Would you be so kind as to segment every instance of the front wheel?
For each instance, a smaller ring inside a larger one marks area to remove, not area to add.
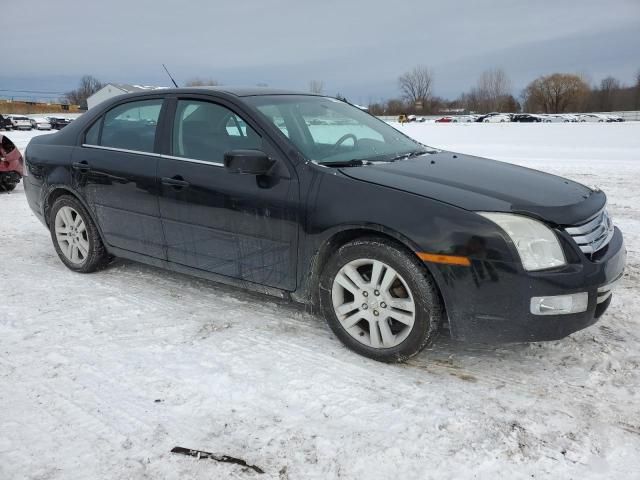
[[[331,329],[346,346],[360,354],[379,361],[390,362],[403,361],[416,354],[435,339],[444,314],[442,305],[434,281],[417,258],[412,257],[391,241],[373,238],[356,240],[341,247],[326,265],[320,280],[320,302],[322,311]]]
[[[90,273],[103,267],[108,261],[108,255],[100,237],[98,230],[85,208],[76,198],[69,196],[62,196],[55,201],[50,211],[49,226],[53,243],[57,253],[62,262],[71,270],[82,273]]]

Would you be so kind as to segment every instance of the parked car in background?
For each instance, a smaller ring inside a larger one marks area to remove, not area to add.
[[[314,305],[340,340],[356,352],[381,361],[403,361],[432,343],[445,321],[454,339],[494,342],[556,340],[597,322],[610,304],[613,286],[623,273],[626,255],[622,235],[608,216],[605,193],[570,180],[515,165],[426,147],[357,107],[324,96],[274,90],[214,87],[173,89],[125,95],[105,101],[58,134],[34,136],[26,150],[25,192],[29,205],[48,230],[59,259],[73,272],[88,273],[104,267],[113,255]],[[59,295],[77,295],[76,291],[61,291]],[[320,124],[308,125],[311,118],[321,120]]]
[[[491,114],[487,116],[481,121],[484,123],[501,123],[510,122],[511,118],[509,114]]]
[[[50,122],[45,118],[41,117],[36,117],[34,118],[30,118],[30,120],[32,127],[33,128],[37,130],[51,130],[52,126]]]
[[[561,115],[555,114],[544,114],[546,115],[542,115],[542,121],[545,123],[562,123],[569,122],[569,120]]]
[[[24,172],[23,158],[20,152],[9,138],[0,133],[0,192],[5,191],[13,191],[20,181]]]
[[[453,122],[460,123],[464,123],[475,122],[476,120],[476,116],[472,115],[458,115],[460,116],[453,117]]]
[[[60,117],[58,117],[48,116],[47,119],[51,125],[53,129],[58,130],[60,130],[70,124],[72,122],[68,119]]]
[[[600,123],[608,121],[608,117],[604,115],[598,114],[589,113],[587,114],[583,114],[579,115],[579,121],[582,122],[600,122]]]
[[[579,119],[578,115],[565,113],[560,115],[567,121],[571,123],[574,123],[579,121]]]
[[[442,117],[435,120],[435,122],[440,123],[448,123],[453,122],[455,121],[453,117],[447,116],[443,117]]]
[[[616,115],[609,114],[608,117],[609,117],[608,121],[611,122],[623,122],[625,121],[623,117]]]
[[[15,130],[31,130],[32,126],[29,118],[22,116],[14,115],[10,115],[9,118],[12,124],[12,128]]]
[[[497,112],[490,113],[478,116],[475,121],[483,123],[497,123],[510,121],[510,115]]]
[[[13,126],[11,121],[9,117],[8,116],[4,116],[0,114],[0,130],[12,130]]]
[[[523,113],[521,114],[516,114],[512,115],[511,120],[511,121],[515,122],[528,123],[537,123],[542,121],[541,117],[537,115]]]

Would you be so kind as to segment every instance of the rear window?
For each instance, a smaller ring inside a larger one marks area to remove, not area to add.
[[[163,100],[159,99],[136,101],[120,105],[107,112],[102,119],[95,122],[85,134],[85,144],[98,145],[113,148],[144,152],[153,152],[157,125]]]

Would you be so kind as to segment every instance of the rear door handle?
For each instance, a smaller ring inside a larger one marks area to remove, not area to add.
[[[72,163],[72,168],[81,172],[82,173],[88,173],[91,169],[87,162],[85,161],[81,161],[83,162],[76,162]]]
[[[173,187],[175,189],[182,189],[190,186],[189,182],[184,180],[182,176],[177,175],[171,178],[165,177],[161,177],[161,183],[164,185]]]

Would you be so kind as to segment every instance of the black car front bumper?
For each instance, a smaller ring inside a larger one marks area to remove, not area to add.
[[[592,325],[607,309],[613,296],[608,294],[609,286],[622,276],[626,260],[626,250],[621,232],[616,228],[612,238],[597,260],[591,260],[582,254],[581,261],[553,271],[525,272],[519,264],[481,260],[472,260],[472,267],[433,265],[431,269],[440,287],[447,311],[452,337],[460,340],[497,343],[555,340]],[[535,315],[530,312],[531,297],[563,295],[588,292],[588,304],[586,312],[557,315]]]

